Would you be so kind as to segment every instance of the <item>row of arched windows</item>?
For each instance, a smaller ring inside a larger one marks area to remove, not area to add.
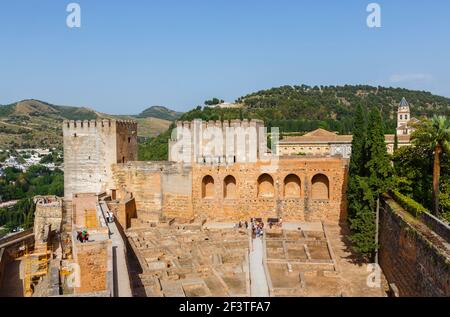
[[[316,174],[311,181],[311,198],[318,200],[329,200],[329,180],[327,176],[323,174]],[[293,173],[285,177],[283,190],[284,198],[297,198],[301,197],[301,182],[299,177]],[[270,198],[275,196],[275,190],[274,181],[271,175],[265,173],[260,176],[257,181],[257,195],[261,198]],[[227,199],[233,199],[238,197],[237,192],[237,185],[235,177],[229,175],[224,179],[223,190],[223,197]],[[202,198],[214,198],[215,194],[215,185],[214,178],[207,174],[202,181]]]

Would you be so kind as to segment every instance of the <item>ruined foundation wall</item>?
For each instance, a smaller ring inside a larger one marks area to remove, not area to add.
[[[400,296],[450,296],[450,259],[447,252],[435,241],[430,241],[422,232],[412,225],[419,222],[419,220],[410,215],[391,199],[387,197],[381,201],[380,216],[380,242],[379,259],[380,265],[389,283],[395,283],[398,289]]]

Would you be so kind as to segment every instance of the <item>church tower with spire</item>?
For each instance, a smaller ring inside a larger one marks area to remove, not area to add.
[[[398,107],[397,118],[397,134],[398,136],[403,135],[410,135],[414,130],[412,123],[419,121],[415,118],[411,118],[410,107],[408,101],[403,97]]]
[[[397,128],[398,128],[404,125],[407,125],[411,118],[410,115],[410,109],[409,104],[405,98],[403,97],[400,103],[398,108],[397,119]]]

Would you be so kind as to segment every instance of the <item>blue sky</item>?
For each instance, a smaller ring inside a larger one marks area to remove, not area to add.
[[[135,114],[152,105],[162,105],[178,110],[185,111],[212,97],[233,101],[238,97],[257,90],[289,84],[366,84],[401,87],[423,90],[450,97],[450,0],[421,1],[409,0],[370,1],[356,0],[147,0],[83,0],[73,1],[51,0],[0,0],[0,104],[6,104],[23,99],[34,98],[57,104],[90,107],[100,111],[117,114]],[[81,5],[81,29],[71,29],[66,26],[66,7],[72,1]],[[368,28],[366,7],[371,1],[381,4],[382,28]]]

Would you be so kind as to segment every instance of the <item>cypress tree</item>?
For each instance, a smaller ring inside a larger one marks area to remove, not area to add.
[[[384,132],[382,126],[382,121],[379,109],[373,108],[369,115],[368,136],[367,134],[366,151],[368,160],[365,166],[369,179],[369,185],[374,193],[377,196],[385,192],[389,186],[393,170],[390,159],[386,146]]]
[[[377,108],[373,108],[369,115],[367,134],[363,155],[366,159],[359,176],[355,176],[351,196],[351,201],[349,205],[350,227],[352,234],[350,238],[354,245],[355,250],[362,254],[367,258],[372,258],[375,252],[378,247],[375,243],[376,226],[375,222],[376,218],[376,202],[378,197],[388,189],[392,172],[392,168],[386,146],[381,116]]]
[[[350,176],[358,175],[362,174],[365,163],[364,159],[365,159],[364,151],[365,149],[365,142],[367,130],[367,126],[363,110],[363,107],[359,104],[356,111],[354,129],[353,133],[352,146],[352,153],[349,165],[349,172]]]
[[[394,143],[394,154],[398,149],[398,138],[397,131],[395,132]]]
[[[361,193],[360,195],[358,176],[362,176],[365,163],[365,143],[367,126],[362,106],[359,104],[356,111],[354,129],[352,143],[352,153],[350,158],[347,190],[348,212],[348,219],[351,221],[355,216],[360,207]]]

